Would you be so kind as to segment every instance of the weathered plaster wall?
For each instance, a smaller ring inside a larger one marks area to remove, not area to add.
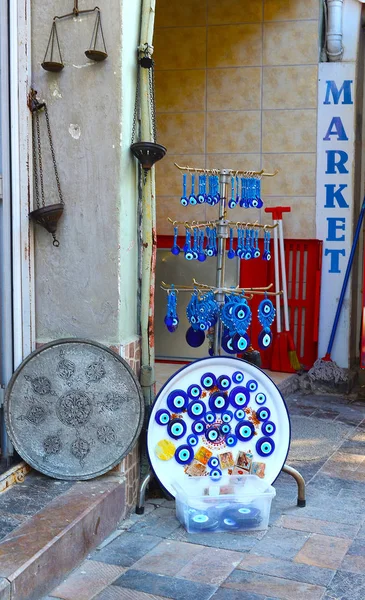
[[[87,337],[111,345],[121,344],[137,335],[136,310],[137,281],[136,277],[138,253],[136,235],[137,194],[135,183],[135,166],[130,159],[128,148],[130,141],[127,131],[131,108],[131,95],[129,91],[135,67],[132,60],[138,33],[136,23],[140,1],[131,3],[118,0],[100,0],[103,28],[109,56],[105,62],[95,63],[87,59],[84,52],[89,46],[95,18],[93,14],[81,16],[58,22],[58,30],[65,68],[60,74],[47,73],[41,67],[53,17],[73,9],[73,3],[62,0],[53,0],[45,3],[40,0],[32,0],[32,52],[33,82],[40,98],[45,99],[48,106],[56,155],[65,203],[65,212],[59,225],[60,248],[53,248],[51,236],[37,225],[36,232],[36,320],[38,342],[69,336]],[[49,154],[44,145],[46,203],[57,202]],[[86,0],[79,0],[79,10],[94,6]],[[122,51],[123,34],[127,36],[126,45]],[[123,90],[123,76],[128,81]],[[126,22],[131,17],[132,25]]]

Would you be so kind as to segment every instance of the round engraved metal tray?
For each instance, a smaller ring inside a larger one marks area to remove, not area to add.
[[[143,395],[137,379],[127,363],[115,353],[104,346],[88,340],[76,339],[61,339],[45,345],[27,357],[14,374],[6,390],[4,408],[7,430],[17,452],[33,468],[53,478],[68,480],[87,480],[105,473],[121,461],[132,449],[136,443],[142,427],[144,412]]]

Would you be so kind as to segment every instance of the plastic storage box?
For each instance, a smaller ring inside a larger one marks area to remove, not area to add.
[[[214,481],[207,477],[187,477],[184,483],[184,489],[178,482],[173,484],[176,494],[176,514],[178,519],[184,526],[189,533],[233,531],[249,531],[266,529],[268,525],[272,500],[276,494],[275,489],[266,482],[255,475],[231,476],[226,475],[218,481]]]

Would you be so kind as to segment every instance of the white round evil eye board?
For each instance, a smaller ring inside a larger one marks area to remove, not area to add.
[[[183,487],[187,478],[205,476],[216,483],[224,475],[255,474],[271,485],[278,476],[286,460],[290,443],[290,422],[287,408],[281,393],[269,376],[257,367],[237,358],[222,356],[198,360],[180,369],[167,381],[158,394],[152,408],[148,425],[147,446],[151,466],[161,484],[171,495],[175,496],[174,482]]]

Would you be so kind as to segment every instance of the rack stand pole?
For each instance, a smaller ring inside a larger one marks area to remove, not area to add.
[[[305,481],[302,475],[294,468],[289,466],[290,465],[285,464],[282,471],[292,476],[296,480],[298,488],[297,507],[306,507],[306,496]]]
[[[216,287],[220,289],[225,287],[225,270],[226,254],[225,241],[228,237],[228,223],[226,219],[227,209],[227,193],[230,174],[230,170],[220,170],[220,194],[221,200],[219,204],[219,221],[217,225],[217,234],[218,244],[217,253]],[[214,355],[216,356],[220,355],[222,331],[222,325],[219,318],[215,326],[214,341]],[[216,298],[217,303],[221,306],[224,302],[224,292],[218,291]]]

